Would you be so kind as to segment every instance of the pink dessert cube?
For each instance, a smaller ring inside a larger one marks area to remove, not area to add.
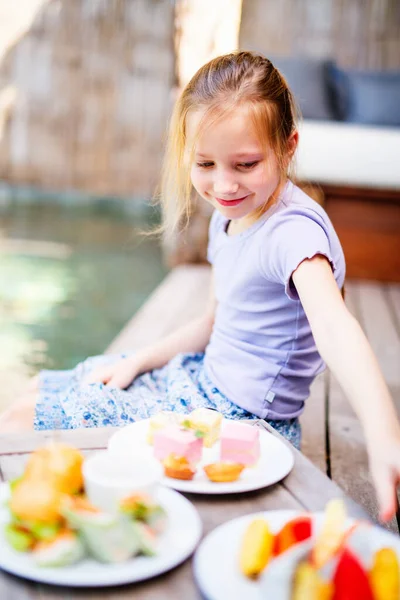
[[[234,421],[224,423],[221,435],[221,461],[229,461],[243,464],[247,466],[253,465],[259,460],[260,453],[259,430],[252,426]]]
[[[185,429],[177,425],[170,425],[154,433],[154,456],[161,461],[165,459],[172,453],[180,457],[185,457],[190,464],[195,464],[200,461],[202,453],[203,439],[196,437],[193,431]]]

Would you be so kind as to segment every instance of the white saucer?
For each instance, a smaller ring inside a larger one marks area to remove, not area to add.
[[[260,459],[254,467],[246,468],[237,481],[226,483],[217,483],[209,481],[201,466],[206,464],[214,462],[219,460],[219,442],[215,443],[213,448],[203,448],[203,457],[193,480],[180,480],[167,477],[163,477],[162,484],[183,492],[207,494],[225,494],[243,492],[259,489],[273,484],[284,478],[292,469],[294,462],[293,454],[285,444],[272,434],[264,430],[260,430]],[[153,455],[153,447],[147,443],[146,438],[150,420],[142,420],[122,428],[111,436],[107,447],[111,453],[116,455],[140,452],[144,455]]]

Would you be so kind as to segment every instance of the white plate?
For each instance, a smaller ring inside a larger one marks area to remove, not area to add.
[[[226,483],[218,483],[209,481],[201,466],[206,464],[214,462],[219,460],[220,445],[217,441],[212,448],[204,448],[202,459],[193,480],[180,480],[167,477],[162,478],[162,484],[183,492],[209,494],[222,494],[244,492],[259,489],[273,484],[284,478],[292,469],[294,462],[293,454],[287,446],[271,433],[260,429],[260,459],[254,467],[244,469],[237,481]],[[141,451],[141,453],[153,455],[153,447],[147,443],[146,438],[150,420],[142,420],[127,426],[112,435],[108,444],[109,452],[117,454]]]
[[[50,584],[78,587],[84,586],[96,587],[125,584],[144,580],[158,575],[175,567],[191,555],[200,540],[202,529],[201,521],[197,511],[191,503],[181,495],[171,489],[161,488],[158,494],[158,500],[167,512],[168,520],[168,525],[166,530],[160,538],[158,553],[155,557],[136,557],[122,563],[114,564],[103,564],[92,559],[85,559],[69,567],[49,568],[39,567],[35,565],[33,560],[29,553],[20,553],[16,551],[6,542],[3,531],[8,519],[8,511],[3,504],[9,494],[8,484],[0,484],[0,568],[10,573],[32,580]]]
[[[207,600],[259,600],[266,597],[259,582],[248,579],[240,572],[238,560],[241,542],[246,528],[253,519],[260,517],[266,519],[271,529],[274,533],[278,532],[287,521],[303,513],[291,510],[279,510],[250,514],[230,521],[215,529],[205,537],[196,552],[194,559],[194,572],[196,581],[202,593]],[[400,558],[400,539],[382,528],[376,527],[371,527],[374,537],[373,544],[376,549],[383,546],[388,545],[396,549]],[[314,513],[315,525],[322,523],[323,513]],[[354,521],[349,519],[349,524]]]

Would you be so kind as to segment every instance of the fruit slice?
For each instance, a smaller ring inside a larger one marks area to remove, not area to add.
[[[371,587],[373,591],[375,600],[398,600],[400,597],[400,568],[396,553],[392,548],[382,548],[375,553],[372,567],[370,571],[369,579]]]
[[[310,561],[316,569],[320,568],[334,556],[343,546],[348,534],[345,525],[347,516],[344,504],[341,499],[336,499],[329,502],[326,507],[324,519],[321,530],[317,536],[315,544],[311,554]]]
[[[374,600],[373,593],[369,581],[368,574],[363,567],[356,556],[350,551],[345,549],[340,557],[333,579],[335,592],[332,600]]]
[[[252,578],[257,578],[261,572],[266,566],[272,556],[273,544],[274,537],[267,523],[264,519],[259,518],[253,520],[246,529],[241,545],[240,550],[239,560],[241,572],[247,577]]]
[[[278,556],[294,545],[311,537],[312,531],[312,521],[310,516],[305,515],[294,518],[285,524],[275,537],[273,552],[274,556]]]
[[[322,579],[313,566],[308,563],[304,562],[299,564],[295,573],[291,600],[331,600],[333,597],[333,584]]]

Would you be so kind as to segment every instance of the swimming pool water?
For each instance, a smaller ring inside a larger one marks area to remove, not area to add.
[[[0,375],[3,379],[0,408],[10,402],[20,380],[42,368],[69,368],[88,356],[101,353],[164,277],[166,272],[158,239],[139,236],[136,230],[143,230],[154,224],[154,218],[148,213],[142,216],[131,214],[114,206],[85,207],[37,205],[16,206],[0,212]]]

